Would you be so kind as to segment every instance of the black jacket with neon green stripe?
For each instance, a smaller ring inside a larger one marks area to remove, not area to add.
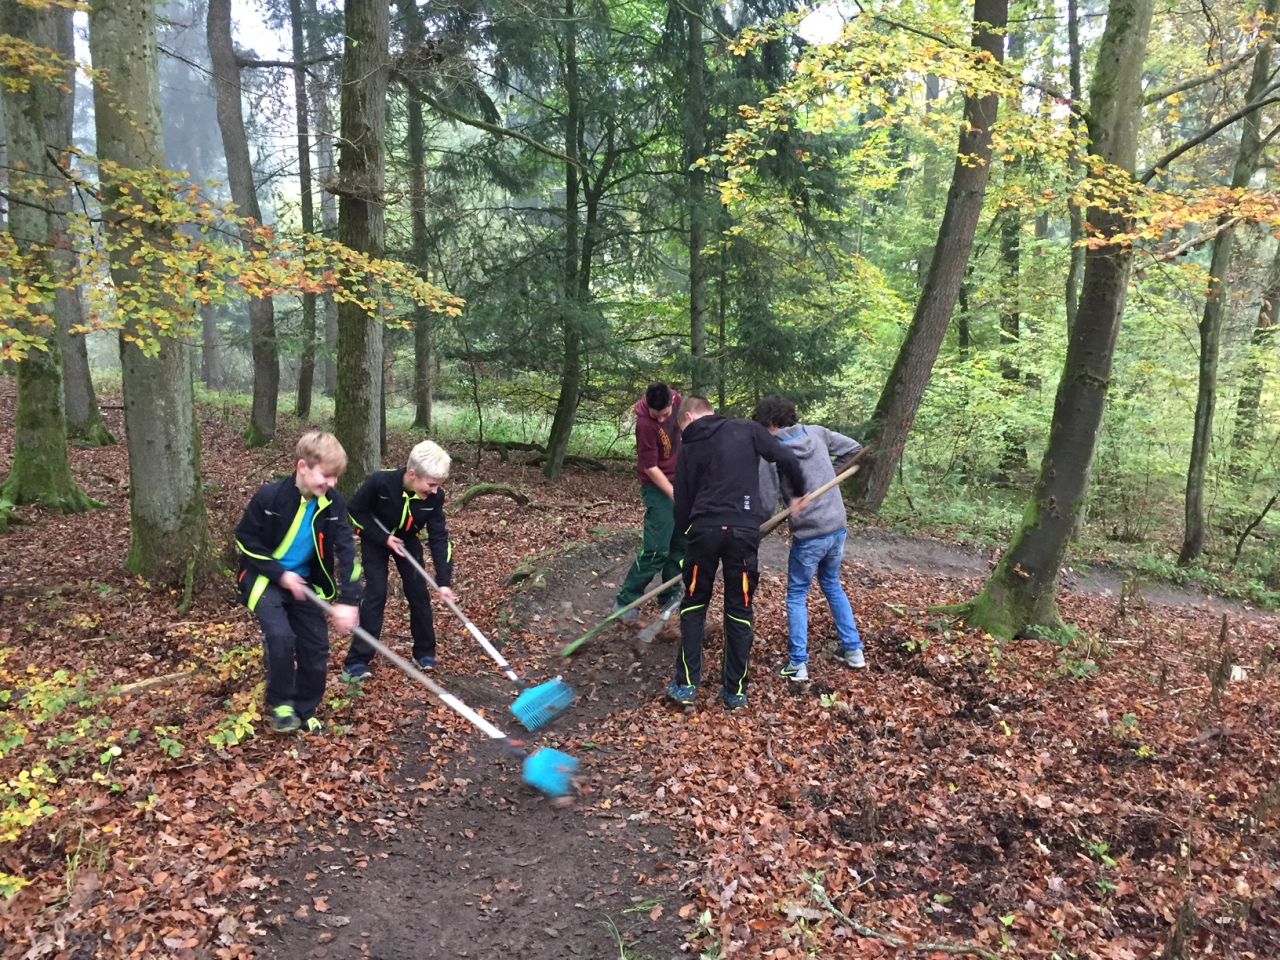
[[[348,510],[352,523],[362,539],[382,545],[386,545],[387,537],[384,527],[412,548],[414,541],[424,536],[431,552],[438,586],[451,586],[452,568],[452,547],[445,520],[443,488],[423,498],[404,488],[405,468],[396,470],[381,470],[371,473],[351,499]]]
[[[236,542],[241,556],[238,584],[240,600],[252,610],[268,584],[277,584],[285,571],[280,562],[297,536],[312,536],[318,562],[313,560],[308,582],[323,599],[354,606],[361,599],[360,569],[356,559],[353,533],[348,521],[346,500],[335,488],[319,499],[309,531],[301,528],[306,506],[293,474],[267,484],[255,493],[236,529]]]

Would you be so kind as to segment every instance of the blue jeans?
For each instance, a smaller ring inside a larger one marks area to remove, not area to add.
[[[842,529],[825,536],[793,541],[788,564],[787,608],[789,631],[789,655],[791,661],[801,663],[808,661],[808,622],[807,599],[815,574],[830,607],[842,651],[862,649],[862,642],[851,605],[840,580],[840,570],[848,531]]]

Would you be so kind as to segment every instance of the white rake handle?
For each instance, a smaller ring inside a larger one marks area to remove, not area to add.
[[[450,610],[461,622],[510,680],[522,686],[524,682],[509,663],[454,601],[440,594],[440,587],[423,566],[406,552],[402,556],[437,594]],[[393,534],[376,516],[374,519],[380,529],[389,537]]]
[[[358,637],[390,661],[408,676],[421,684],[439,700],[491,739],[505,741],[510,740],[505,733],[444,688],[431,679],[415,666],[358,626],[352,629]],[[310,589],[306,588],[307,597],[331,617],[335,612],[333,607]]]

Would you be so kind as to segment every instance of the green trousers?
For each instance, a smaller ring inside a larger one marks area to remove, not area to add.
[[[617,597],[617,605],[626,605],[644,594],[655,574],[660,574],[663,582],[679,576],[686,546],[684,533],[674,530],[674,502],[655,486],[646,483],[642,488],[642,497],[646,507],[644,522],[642,547],[630,569]],[[660,597],[660,603],[664,606],[677,599],[682,593],[683,587],[678,583]]]

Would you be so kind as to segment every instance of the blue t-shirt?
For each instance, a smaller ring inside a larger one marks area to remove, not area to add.
[[[305,512],[297,533],[287,552],[279,561],[284,568],[296,573],[305,579],[310,576],[312,560],[315,556],[315,545],[311,530],[318,502],[315,497],[306,502]]]

